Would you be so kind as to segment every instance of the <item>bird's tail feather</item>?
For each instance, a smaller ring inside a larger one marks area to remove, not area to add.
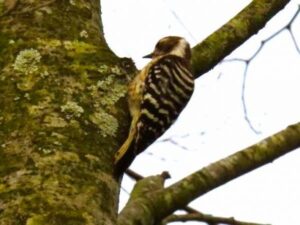
[[[136,155],[133,148],[133,139],[135,138],[136,130],[135,126],[132,124],[129,134],[126,140],[115,154],[114,157],[115,175],[119,176],[118,177],[122,175],[130,165],[134,159]]]
[[[131,135],[129,135],[125,142],[123,144],[115,154],[114,157],[114,164],[117,165],[128,151],[133,140],[133,136]]]

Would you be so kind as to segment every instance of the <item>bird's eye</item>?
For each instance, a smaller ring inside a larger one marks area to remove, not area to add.
[[[161,49],[163,45],[160,41],[159,44],[158,42],[155,48],[157,49]]]
[[[167,53],[171,51],[173,47],[170,43],[166,43],[166,42],[163,43],[159,42],[156,47],[156,49],[160,51],[161,52]]]

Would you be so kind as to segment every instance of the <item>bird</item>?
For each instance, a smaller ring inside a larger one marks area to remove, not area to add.
[[[128,136],[126,140],[114,155],[114,170],[117,177],[121,176],[131,164],[137,155],[142,152],[165,132],[175,121],[181,112],[185,107],[189,101],[194,91],[194,77],[191,68],[191,50],[190,45],[183,37],[175,36],[168,36],[160,39],[155,46],[154,51],[143,58],[151,58],[151,60],[134,78],[129,84],[128,93],[128,99],[129,111],[132,118]]]

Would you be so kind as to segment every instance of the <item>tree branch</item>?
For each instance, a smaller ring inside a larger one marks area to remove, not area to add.
[[[130,169],[127,169],[125,173],[131,178],[138,182],[139,181],[143,179],[145,179],[145,177],[144,177],[138,173]],[[182,210],[183,210],[190,214],[193,213],[200,213],[199,211],[189,206],[186,206],[181,209]],[[171,177],[170,175],[167,171],[163,171],[161,175],[160,176],[166,179]],[[146,179],[148,178],[147,176]]]
[[[169,198],[162,201],[168,201],[168,204],[178,206],[170,211],[174,212],[177,208],[181,208],[189,203],[189,202],[211,190],[224,184],[236,178],[261,166],[271,162],[277,158],[299,147],[300,147],[300,123],[292,125],[285,129],[245,149],[225,158],[210,165],[176,183],[165,190],[164,198]],[[173,199],[169,199],[171,195]]]
[[[223,184],[257,168],[268,163],[300,146],[300,123],[288,128],[242,151],[236,153],[224,159],[210,165],[178,182],[170,187],[153,192],[145,193],[132,201],[129,205],[124,208],[120,214],[118,220],[118,225],[151,225],[160,221],[178,209],[184,208],[188,203],[206,193]],[[267,22],[289,2],[288,0],[253,0],[252,2],[225,25],[211,35],[204,41],[193,48],[192,66],[197,78],[217,64],[221,60],[228,55],[254,34],[264,27]]]
[[[236,219],[232,217],[230,218],[220,217],[216,217],[208,214],[196,213],[190,213],[192,214],[177,215],[173,215],[169,216],[165,219],[163,221],[161,224],[161,225],[165,225],[169,223],[176,222],[184,222],[193,221],[204,222],[210,224],[219,224],[238,225],[268,225],[266,224],[262,224],[247,222],[236,220]]]
[[[288,0],[253,0],[252,2],[227,23],[208,37],[202,42],[193,48],[192,66],[196,79],[212,68],[225,57],[229,55],[234,50],[265,26],[267,22],[285,6],[291,1]]]
[[[245,59],[241,58],[236,58],[226,59],[221,62],[221,63],[228,62],[234,62],[232,61],[240,62],[244,63],[245,66],[243,74],[242,89],[241,97],[244,114],[244,117],[251,130],[256,134],[260,134],[261,132],[257,129],[255,127],[252,123],[249,116],[246,101],[245,94],[246,84],[246,80],[248,76],[248,74],[249,68],[253,61],[263,49],[266,45],[268,43],[281,33],[286,30],[288,31],[291,37],[293,43],[297,52],[300,54],[300,49],[298,45],[294,35],[291,28],[294,22],[300,13],[300,6],[299,4],[298,9],[287,24],[268,37],[262,40],[261,40],[260,44],[256,50],[250,57]]]
[[[244,174],[271,162],[276,159],[297,148],[300,147],[300,123],[297,123],[263,140],[258,143],[212,164],[196,172],[167,188],[141,196],[135,206],[135,210],[130,211],[125,209],[119,214],[122,215],[118,220],[118,225],[147,225],[152,224],[144,218],[154,218],[154,222],[158,222],[175,211],[182,208],[195,199],[212,190]],[[126,215],[123,214],[126,210]]]

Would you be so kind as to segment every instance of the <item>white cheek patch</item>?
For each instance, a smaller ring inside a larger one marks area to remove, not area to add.
[[[188,44],[184,39],[180,39],[180,40],[176,46],[170,53],[171,54],[176,55],[180,57],[183,57],[184,59],[185,55],[185,51]]]

